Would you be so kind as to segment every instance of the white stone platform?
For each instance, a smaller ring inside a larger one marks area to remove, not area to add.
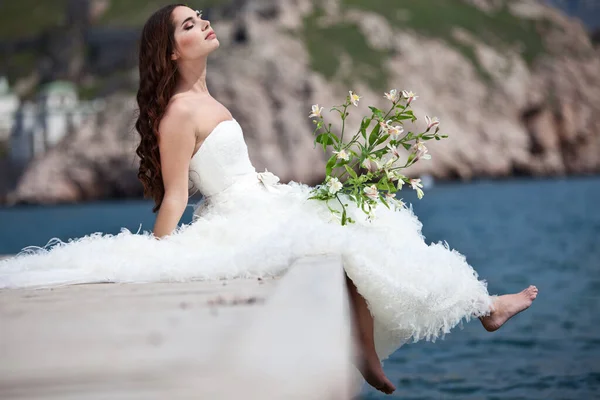
[[[24,289],[0,291],[0,399],[261,399],[349,399],[351,395],[351,344],[349,310],[341,260],[333,255],[303,259],[295,263],[286,275],[278,279],[156,284],[109,284],[77,285],[51,289]]]

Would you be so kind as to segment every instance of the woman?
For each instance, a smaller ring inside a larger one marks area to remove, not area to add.
[[[137,151],[140,158],[139,176],[147,194],[155,200],[156,222],[152,233],[135,234],[125,231],[118,235],[93,235],[34,252],[28,251],[0,264],[0,287],[20,287],[106,281],[121,282],[174,281],[277,275],[295,258],[307,255],[336,252],[342,254],[361,356],[358,367],[368,383],[385,393],[392,393],[396,388],[385,376],[380,361],[408,340],[433,339],[447,332],[464,318],[478,317],[487,331],[497,330],[511,317],[529,307],[538,292],[533,285],[519,293],[497,297],[488,295],[486,286],[459,253],[439,244],[425,245],[419,220],[407,208],[396,212],[378,207],[376,220],[370,223],[358,209],[349,210],[356,223],[345,227],[330,221],[330,212],[322,202],[308,199],[311,188],[297,183],[278,185],[270,174],[257,174],[249,159],[241,128],[227,109],[210,95],[206,83],[207,57],[220,46],[210,23],[200,13],[180,4],[162,8],[150,17],[143,30],[140,52],[139,118],[135,125],[142,139]],[[195,212],[193,224],[177,228],[188,201],[189,180],[203,193],[206,200]]]

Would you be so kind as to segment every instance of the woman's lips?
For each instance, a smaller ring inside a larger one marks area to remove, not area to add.
[[[212,32],[209,34],[208,34],[206,38],[207,40],[216,38],[216,35],[214,31]]]

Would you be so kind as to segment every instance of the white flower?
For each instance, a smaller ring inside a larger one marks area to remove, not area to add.
[[[377,167],[377,170],[387,169],[387,168],[391,167],[396,160],[393,156],[388,155],[387,153],[385,156],[379,159],[375,159],[374,161]]]
[[[319,107],[318,103],[314,105],[312,105],[312,112],[309,116],[309,118],[316,117],[322,117],[321,112],[322,114],[323,107]]]
[[[332,177],[328,180],[327,185],[329,188],[329,193],[331,194],[335,194],[341,190],[343,186],[343,184],[336,177]]]
[[[350,100],[351,102],[354,106],[358,107],[358,102],[362,97],[357,95],[357,94],[352,91],[349,91],[350,96]]]
[[[400,156],[400,154],[397,147],[392,145],[388,143],[387,148],[392,154],[394,157],[399,158]]]
[[[260,181],[266,186],[272,186],[276,184],[280,181],[280,178],[270,172],[266,169],[265,168],[265,172],[259,173],[257,174],[259,181]]]
[[[386,201],[394,206],[395,210],[397,210],[405,207],[405,206],[404,202],[400,199],[396,199],[396,195],[391,193],[387,193],[386,196]]]
[[[436,117],[430,118],[429,116],[425,116],[425,118],[427,125],[427,131],[428,131],[433,127],[438,126],[440,122],[438,118]]]
[[[376,185],[372,185],[369,187],[365,187],[364,190],[366,196],[374,200],[378,199],[378,195],[379,195]]]
[[[388,168],[391,167],[396,160],[392,155],[387,154],[382,158],[383,166],[384,168]]]
[[[336,154],[338,159],[341,159],[347,161],[349,160],[349,154],[343,149],[338,152],[337,151],[333,151],[334,154]]]
[[[384,133],[387,133],[389,129],[388,121],[389,123],[391,120],[387,121],[380,121],[380,126]]]
[[[410,182],[411,188],[417,191],[417,195],[420,200],[422,198],[424,194],[422,189],[421,189],[423,186],[421,182],[421,179],[411,179]]]
[[[431,155],[429,153],[428,155],[428,150],[427,148],[421,140],[417,140],[413,146],[413,148],[416,152],[415,158],[415,162],[422,158],[425,159],[431,159]]]
[[[406,178],[403,175],[399,174],[397,174],[397,176],[399,180],[397,185],[397,189],[400,190],[402,190],[402,188],[405,183],[405,182],[403,178]]]
[[[361,164],[362,167],[366,169],[370,172],[373,172],[374,170],[373,165],[372,167],[371,159],[369,158],[365,158]]]
[[[404,207],[405,205],[402,201],[401,199],[396,199],[396,194],[394,193],[389,193],[389,192],[385,194],[385,199],[389,204],[393,205],[395,210],[397,210]]]
[[[399,177],[397,171],[387,171],[387,175],[386,173],[387,178],[391,181],[395,181],[399,179]]]
[[[410,179],[409,183],[413,189],[422,188],[423,186],[420,178],[416,178],[418,179]]]
[[[392,89],[389,93],[385,93],[384,97],[393,102],[394,102],[398,101],[399,97],[399,94],[397,90],[396,89]]]
[[[407,103],[407,107],[414,99],[415,101],[418,97],[416,94],[411,91],[407,91],[405,89],[402,93],[403,97],[407,99],[408,99]]]
[[[404,132],[404,128],[402,126],[398,125],[394,126],[388,125],[388,128],[387,133],[388,133],[394,138],[396,138]]]

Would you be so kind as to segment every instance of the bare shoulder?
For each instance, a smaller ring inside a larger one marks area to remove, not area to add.
[[[159,129],[160,136],[175,134],[174,132],[184,132],[190,134],[195,134],[195,130],[193,128],[193,109],[191,106],[190,102],[183,98],[175,99],[169,103],[160,122]]]
[[[162,120],[160,129],[166,132],[174,130],[180,131],[184,130],[188,131],[192,130],[200,141],[209,134],[217,123],[224,119],[231,119],[232,117],[228,110],[220,103],[210,96],[182,96],[172,100],[169,105]]]

